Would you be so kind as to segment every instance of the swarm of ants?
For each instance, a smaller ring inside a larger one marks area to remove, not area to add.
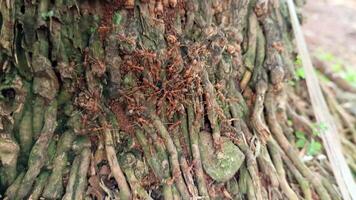
[[[181,46],[180,44],[174,35],[167,35],[167,41],[169,45],[166,52],[165,52],[160,55],[149,50],[143,49],[139,50],[135,50],[132,54],[123,56],[122,66],[120,67],[121,73],[123,77],[129,73],[133,74],[135,78],[135,86],[123,90],[122,95],[125,99],[129,114],[132,116],[136,115],[138,117],[134,120],[145,124],[141,114],[145,112],[145,103],[137,99],[138,94],[147,102],[155,106],[155,109],[158,115],[163,114],[168,120],[172,119],[174,114],[180,111],[183,105],[186,105],[189,95],[192,90],[199,90],[200,86],[200,76],[198,75],[203,64],[191,58],[188,59],[181,55]],[[201,49],[197,47],[192,47],[192,51],[195,51],[195,54],[201,53]],[[193,55],[190,51],[189,55]]]

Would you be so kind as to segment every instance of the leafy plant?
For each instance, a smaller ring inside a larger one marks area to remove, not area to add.
[[[294,64],[298,67],[302,67],[302,61],[300,56],[299,55],[296,57],[296,61],[295,59]]]
[[[90,33],[92,34],[96,32],[97,28],[96,30],[96,27],[90,27],[89,32]]]
[[[297,56],[295,62],[294,60],[294,64],[296,67],[296,72],[295,70],[297,80],[304,79],[305,79],[305,72],[303,67],[302,66],[302,61],[300,56]]]
[[[319,50],[316,55],[318,58],[322,60],[327,62],[332,63],[331,68],[333,72],[338,74],[339,75],[345,80],[349,83],[356,86],[356,71],[353,69],[352,68],[343,66],[344,64],[344,62],[340,59],[334,56],[332,53]]]
[[[345,80],[351,84],[356,85],[356,71],[352,69],[349,69],[347,70],[342,73],[341,74],[341,75]]]
[[[312,138],[308,145],[307,152],[308,155],[313,156],[319,154],[321,151],[322,147],[321,143],[318,142],[313,139]]]
[[[55,11],[51,10],[50,11],[42,13],[41,14],[42,19],[43,17],[43,20],[46,20],[54,16],[54,12]]]
[[[306,137],[304,132],[302,131],[297,131],[296,130],[295,135],[297,139],[296,144],[295,142],[296,147],[301,149],[302,148],[307,147],[307,155],[312,156],[314,156],[320,153],[322,149],[322,144],[319,142],[312,139],[309,141]],[[317,133],[320,134],[320,132]]]
[[[299,68],[296,69],[296,75],[298,80],[303,79],[305,79],[305,73],[304,68],[299,67]]]
[[[320,136],[320,134],[324,133],[328,128],[326,124],[327,123],[322,122],[320,123],[318,123],[312,124],[312,134],[315,136]]]
[[[300,131],[296,131],[295,134],[297,139],[296,143],[296,147],[301,148],[303,148],[307,142],[307,139],[304,132]]]

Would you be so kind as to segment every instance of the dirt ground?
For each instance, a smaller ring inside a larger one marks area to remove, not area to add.
[[[307,4],[304,8],[304,14],[305,18],[303,28],[309,48],[313,54],[317,54],[318,52],[329,53],[342,60],[346,65],[356,69],[356,0],[307,0]]]

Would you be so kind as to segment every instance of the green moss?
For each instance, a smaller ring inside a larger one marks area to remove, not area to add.
[[[201,153],[203,167],[207,174],[216,181],[223,182],[227,181],[232,178],[239,169],[245,158],[244,154],[240,150],[237,146],[232,143],[228,138],[224,137],[221,138],[222,142],[220,150],[215,150],[214,148],[211,134],[206,132],[201,132],[200,135],[199,145]]]

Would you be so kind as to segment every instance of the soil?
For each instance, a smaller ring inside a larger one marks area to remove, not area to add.
[[[341,59],[346,65],[351,66],[356,70],[356,2],[353,0],[308,0],[303,12],[305,17],[303,28],[309,48],[312,53],[322,52],[327,53],[331,53],[336,57]]]

